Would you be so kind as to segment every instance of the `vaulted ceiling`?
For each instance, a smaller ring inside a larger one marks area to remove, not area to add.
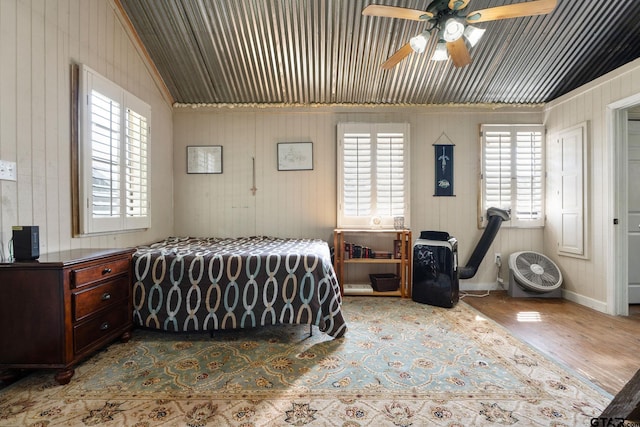
[[[424,54],[412,53],[389,71],[379,66],[414,36],[425,30],[425,22],[374,16],[363,16],[361,12],[369,3],[426,10],[431,0],[115,0],[129,20],[176,104],[258,105],[338,105],[347,104],[380,105],[507,104],[538,104],[550,101],[640,56],[640,0],[560,0],[551,14],[499,20],[474,24],[487,30],[479,43],[470,49],[472,64],[458,69],[450,61],[430,61],[438,37],[432,37]],[[470,0],[465,12],[516,3],[519,0]]]

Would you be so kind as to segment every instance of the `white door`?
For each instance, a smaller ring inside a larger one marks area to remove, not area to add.
[[[561,153],[560,164],[561,184],[562,190],[560,196],[561,201],[560,212],[561,219],[560,240],[558,250],[560,254],[571,254],[581,256],[585,256],[584,241],[584,203],[586,199],[584,193],[584,155],[586,151],[586,122],[561,132],[558,141]]]
[[[629,304],[640,304],[640,186],[637,184],[640,183],[640,121],[629,121],[628,150],[628,216],[628,255],[629,259],[628,263],[629,267]]]

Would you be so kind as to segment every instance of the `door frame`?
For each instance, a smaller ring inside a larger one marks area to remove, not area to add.
[[[630,172],[629,163],[631,149],[629,139],[632,135],[636,138],[640,137],[640,121],[627,116],[627,153],[626,151],[627,177],[628,186],[627,193],[627,218],[630,218],[629,205],[630,195],[635,193],[630,190],[632,187],[632,182],[629,177]],[[634,226],[636,223],[632,223],[627,219],[627,229],[625,235],[627,239],[627,254],[628,264],[627,273],[632,269],[629,266],[633,263],[634,252],[630,252],[630,245],[629,241],[631,235],[635,235],[637,240],[637,232],[638,228]],[[629,272],[627,275],[627,286],[628,304],[640,303],[640,301],[634,300],[631,299],[631,286]],[[637,145],[635,149],[635,155],[639,154]],[[639,160],[636,156],[636,162]],[[634,213],[638,213],[637,209]]]
[[[627,316],[629,312],[628,279],[628,238],[627,234],[628,226],[627,222],[628,212],[628,165],[627,161],[628,143],[628,116],[627,109],[634,106],[640,105],[640,93],[607,105],[606,116],[608,137],[609,179],[609,194],[608,198],[609,212],[609,235],[614,238],[608,239],[607,262],[607,310],[608,314]],[[614,225],[614,219],[617,219],[618,223]]]

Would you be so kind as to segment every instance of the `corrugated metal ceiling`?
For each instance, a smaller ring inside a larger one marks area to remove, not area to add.
[[[423,22],[361,15],[361,11],[371,3],[425,10],[430,0],[116,0],[130,20],[177,104],[222,104],[317,105],[356,104],[393,105],[458,104],[537,104],[547,102],[640,56],[640,0],[560,0],[552,14],[480,23],[475,26],[488,29],[480,43],[471,49],[472,65],[456,69],[450,61],[437,62],[428,60],[436,42],[432,37],[425,53],[413,53],[388,72],[380,68],[381,64],[412,37],[426,29]],[[515,3],[511,0],[470,0],[467,11]]]

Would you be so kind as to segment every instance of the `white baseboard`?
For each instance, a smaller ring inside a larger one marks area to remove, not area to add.
[[[603,313],[607,313],[607,307],[606,302],[599,301],[576,293],[568,290],[562,289],[562,294],[563,298],[576,303],[596,310]],[[460,281],[460,291],[480,291],[507,290],[508,286],[506,283],[503,287],[499,282],[485,283],[468,283]]]
[[[478,291],[507,290],[504,288],[497,282],[481,283],[469,283],[460,281],[459,285],[460,291]]]
[[[563,298],[576,303],[596,310],[603,313],[607,313],[607,306],[606,302],[599,301],[576,293],[574,292],[563,289],[562,292]]]
[[[629,304],[639,304],[640,302],[640,285],[630,285],[629,288],[628,294]]]

